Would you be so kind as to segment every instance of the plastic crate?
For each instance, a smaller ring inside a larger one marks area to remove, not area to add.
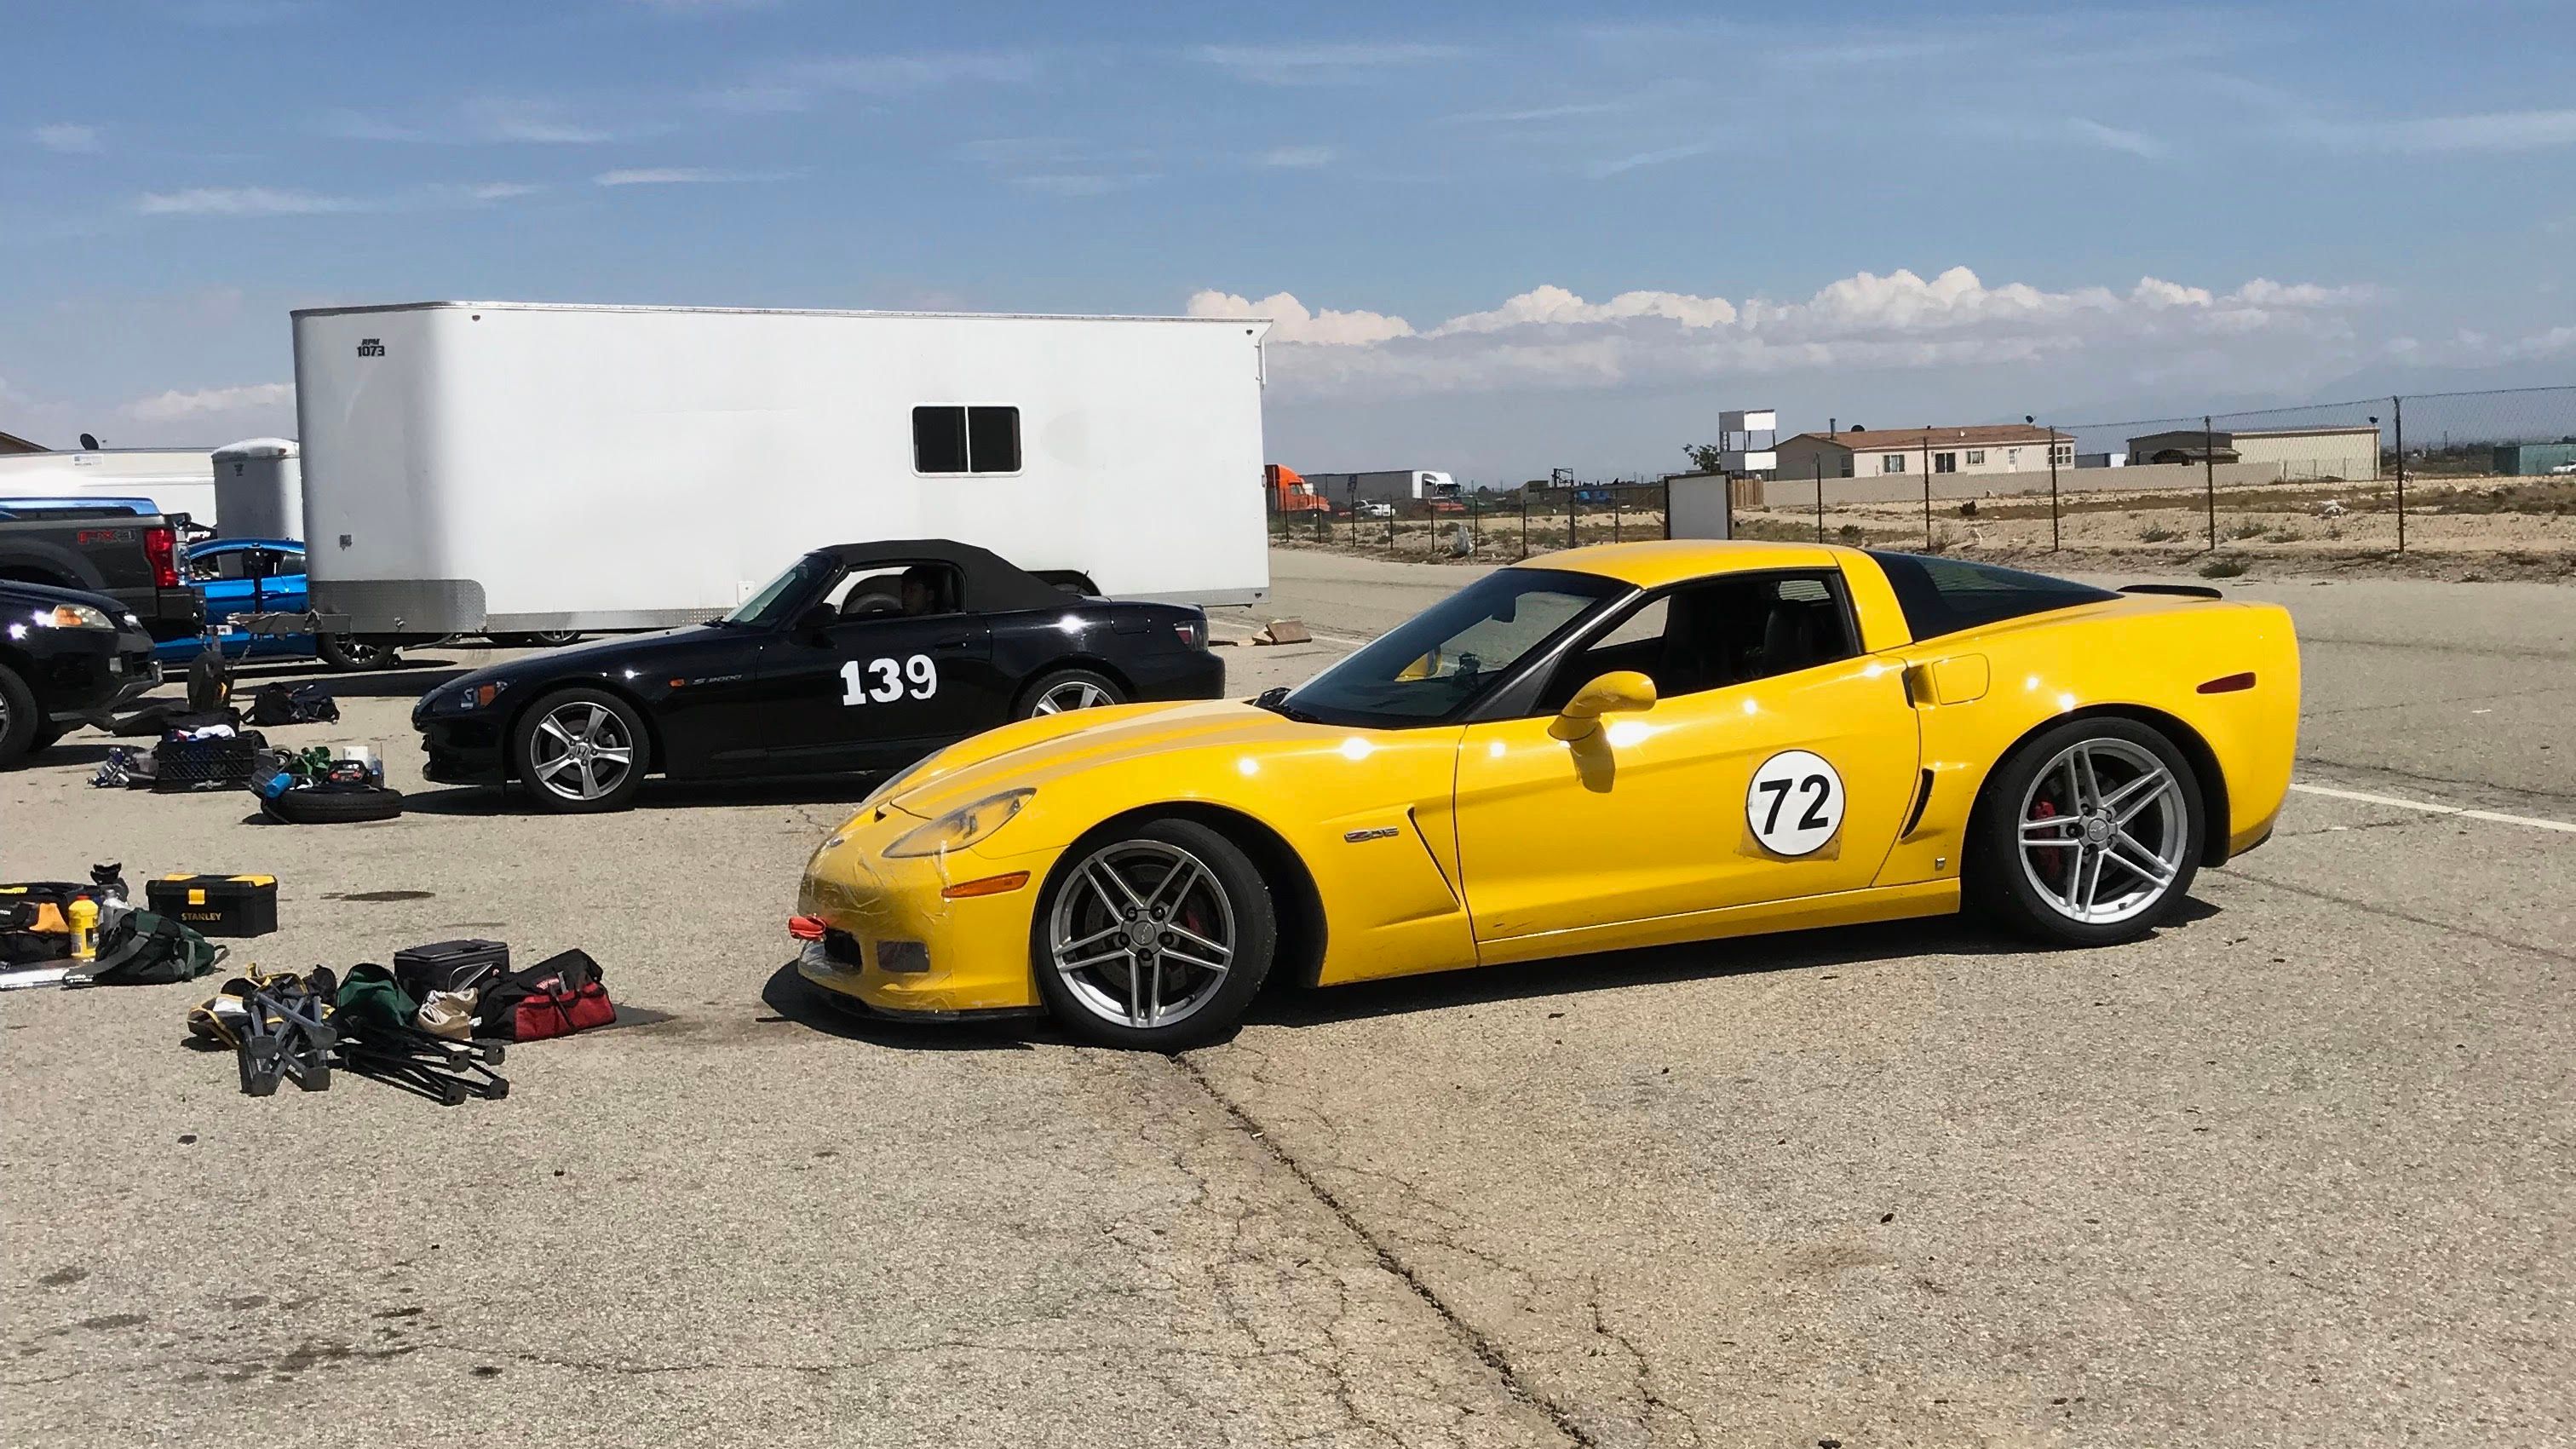
[[[157,771],[152,788],[158,792],[188,791],[203,784],[234,785],[246,783],[253,772],[257,755],[266,743],[255,732],[235,737],[203,740],[165,740],[153,749]]]

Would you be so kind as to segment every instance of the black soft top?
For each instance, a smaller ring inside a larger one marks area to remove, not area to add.
[[[864,568],[913,563],[936,563],[951,566],[958,572],[962,594],[957,606],[964,612],[991,613],[1062,608],[1080,601],[986,549],[946,539],[882,541],[836,545],[814,551],[837,559],[845,568]]]

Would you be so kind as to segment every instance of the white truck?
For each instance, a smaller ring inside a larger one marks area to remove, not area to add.
[[[1402,469],[1337,473],[1307,473],[1304,477],[1316,495],[1344,511],[1369,503],[1394,504],[1456,499],[1461,491],[1449,472]]]
[[[956,538],[1090,593],[1207,604],[1252,603],[1267,595],[1266,521],[1260,496],[1262,344],[1267,322],[1226,319],[1017,316],[442,302],[295,311],[293,333],[311,598],[317,625],[386,643],[461,633],[644,629],[698,621],[733,607],[800,554],[822,545],[913,538]]]

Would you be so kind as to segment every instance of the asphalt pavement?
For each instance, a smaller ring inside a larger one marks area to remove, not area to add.
[[[0,1440],[14,1444],[1845,1444],[2561,1443],[2576,1439],[2575,1060],[2576,797],[2563,721],[2576,698],[2576,591],[2531,585],[2287,581],[2242,590],[2291,603],[2307,647],[2301,785],[2272,844],[2200,879],[2186,919],[2128,948],[2038,954],[1959,922],[1911,923],[1553,962],[1320,993],[1272,991],[1233,1041],[1172,1060],[1076,1049],[1043,1028],[861,1029],[817,1009],[782,968],[796,872],[866,783],[651,788],[632,814],[566,819],[418,780],[409,700],[478,652],[424,650],[411,668],[341,679],[344,723],[271,732],[285,742],[373,740],[414,797],[402,821],[305,829],[253,823],[247,797],[92,791],[95,734],[0,780],[0,878],[254,870],[280,876],[282,927],[227,965],[342,966],[427,939],[498,936],[523,959],[578,945],[600,960],[628,1019],[608,1032],[514,1049],[509,1099],[448,1108],[345,1077],[328,1094],[240,1097],[229,1058],[186,1048],[181,1015],[206,985],[0,996]],[[1302,617],[1318,644],[1227,651],[1235,690],[1294,680],[1465,580],[1463,569],[1278,552],[1272,614]]]

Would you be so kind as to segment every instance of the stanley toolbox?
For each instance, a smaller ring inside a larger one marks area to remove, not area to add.
[[[181,922],[205,936],[258,936],[277,930],[276,878],[265,875],[172,875],[146,881],[147,907],[156,914]]]

